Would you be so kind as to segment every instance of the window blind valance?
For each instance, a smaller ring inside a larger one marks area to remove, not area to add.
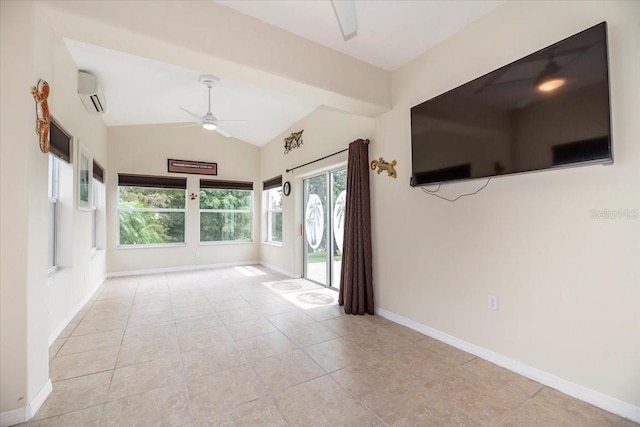
[[[200,180],[200,189],[218,189],[241,190],[253,190],[253,182],[232,181],[216,180]]]
[[[159,176],[138,175],[130,174],[118,174],[118,185],[122,186],[145,187],[162,188],[187,189],[186,183],[187,183],[186,178],[163,177]]]
[[[282,177],[281,175],[270,179],[263,182],[263,190],[268,190],[274,188],[281,187],[282,185]]]
[[[99,182],[104,183],[104,170],[94,159],[93,164],[93,178],[94,178],[99,181]]]
[[[65,132],[56,121],[52,119],[50,127],[50,152],[62,160],[68,163],[71,163],[71,135]]]

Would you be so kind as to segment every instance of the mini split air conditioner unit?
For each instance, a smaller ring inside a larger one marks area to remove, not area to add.
[[[106,100],[95,76],[85,71],[80,71],[78,77],[78,94],[88,112],[93,113],[103,113],[106,109]]]

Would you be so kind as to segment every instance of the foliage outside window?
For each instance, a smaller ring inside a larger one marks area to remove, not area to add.
[[[54,155],[49,155],[48,193],[48,269],[54,269],[57,265],[57,215],[58,189],[59,161]]]
[[[282,243],[283,239],[282,232],[282,187],[278,187],[267,190],[267,241],[270,242]]]
[[[119,186],[119,226],[120,234],[119,241],[120,245],[172,244],[185,242],[185,218],[186,190],[181,188],[168,188],[133,186]]]
[[[214,188],[201,188],[199,196],[200,210],[200,242],[251,241],[252,237],[252,208],[253,190]]]

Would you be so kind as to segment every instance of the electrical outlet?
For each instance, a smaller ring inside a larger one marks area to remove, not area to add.
[[[488,298],[488,308],[491,310],[498,310],[498,297],[494,295],[489,295]]]

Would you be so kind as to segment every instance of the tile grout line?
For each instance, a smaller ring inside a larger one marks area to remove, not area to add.
[[[107,393],[105,397],[105,401],[103,403],[103,408],[99,423],[103,418],[106,406],[109,401],[109,397],[113,383],[113,379],[115,375],[115,372],[122,347],[128,326],[132,310],[132,307],[129,310],[127,317],[127,321],[125,324],[125,328],[121,337],[120,344],[114,365],[112,370],[108,388],[107,389]],[[136,281],[135,287],[135,291],[133,295],[131,306],[133,307],[133,302],[137,293],[139,282]]]

